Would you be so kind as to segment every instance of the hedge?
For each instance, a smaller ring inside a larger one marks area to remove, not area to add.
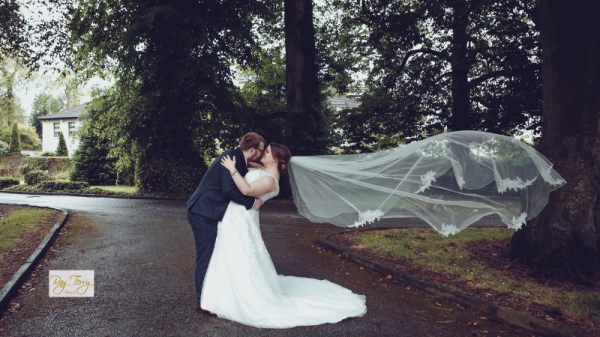
[[[47,171],[36,170],[32,170],[30,171],[24,175],[24,179],[26,184],[32,186],[36,185],[44,181],[51,179]]]
[[[12,186],[21,184],[19,183],[21,182],[17,179],[11,178],[6,178],[2,177],[1,179],[0,177],[0,189],[3,189]]]
[[[90,184],[86,182],[74,181],[45,181],[40,183],[37,187],[39,191],[47,192],[58,191],[78,191],[89,188]]]

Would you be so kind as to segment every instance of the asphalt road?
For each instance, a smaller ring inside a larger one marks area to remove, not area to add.
[[[193,272],[195,253],[192,232],[186,216],[185,201],[77,197],[71,196],[35,196],[0,193],[0,204],[25,204],[66,209],[71,213],[70,224],[58,238],[56,250],[49,259],[48,264],[40,267],[40,275],[31,279],[37,282],[34,290],[20,294],[15,300],[24,305],[19,311],[4,318],[4,328],[10,336],[289,336],[531,336],[524,332],[480,317],[457,306],[418,292],[398,283],[381,279],[381,275],[365,270],[335,254],[315,246],[316,239],[327,233],[337,232],[341,229],[332,225],[311,223],[298,214],[293,203],[271,202],[264,205],[260,214],[263,237],[279,274],[330,280],[367,297],[367,314],[362,317],[347,319],[339,323],[288,329],[257,329],[223,319],[203,316],[195,312],[195,294]],[[49,298],[48,293],[48,270],[95,270],[95,296],[91,298]],[[419,220],[406,219],[386,222],[386,226],[422,226]],[[476,327],[468,322],[478,322]]]

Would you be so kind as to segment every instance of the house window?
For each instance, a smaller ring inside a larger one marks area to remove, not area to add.
[[[69,136],[71,136],[75,131],[75,122],[70,122],[68,123],[69,127]]]
[[[54,129],[54,137],[59,137],[60,135],[60,123],[53,123]]]

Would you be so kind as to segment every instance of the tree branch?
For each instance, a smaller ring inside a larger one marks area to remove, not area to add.
[[[470,81],[469,82],[469,89],[473,88],[489,79],[499,77],[504,77],[512,75],[514,73],[511,71],[503,70],[501,71],[497,71],[488,73]]]
[[[402,72],[404,68],[408,62],[408,59],[413,55],[419,53],[425,53],[434,55],[439,57],[440,59],[445,60],[445,56],[443,52],[433,50],[429,49],[419,49],[415,50],[412,50],[407,53],[404,58],[399,68],[399,69],[398,73]]]

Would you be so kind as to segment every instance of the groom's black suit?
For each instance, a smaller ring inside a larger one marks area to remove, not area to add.
[[[245,196],[241,193],[235,184],[228,169],[221,165],[222,156],[228,155],[236,158],[236,168],[243,177],[248,171],[245,157],[240,147],[226,152],[216,158],[205,174],[198,187],[187,202],[188,219],[193,230],[197,252],[196,256],[195,279],[197,294],[197,303],[199,307],[203,281],[214,249],[217,233],[217,224],[223,217],[230,201],[243,205],[249,210],[254,204],[256,198]]]

